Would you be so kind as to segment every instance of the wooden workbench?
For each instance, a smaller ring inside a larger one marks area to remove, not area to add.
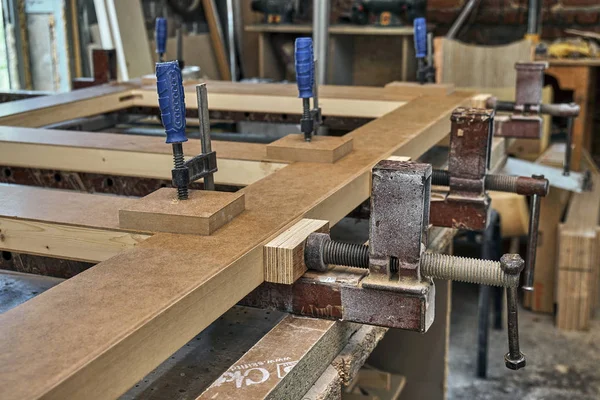
[[[247,210],[211,236],[155,234],[34,298],[0,316],[0,385],[7,398],[110,398],[119,396],[207,327],[263,281],[263,245],[303,217],[326,219],[333,225],[370,196],[370,168],[381,159],[395,154],[417,158],[446,135],[450,127],[449,115],[455,107],[469,104],[471,93],[457,92],[445,95],[407,96],[401,101],[363,100],[359,102],[362,115],[370,115],[373,121],[347,134],[354,140],[354,151],[334,164],[295,162],[274,170],[243,188]],[[83,104],[67,97],[59,101],[33,102],[28,100],[11,111],[0,108],[0,123],[33,127],[54,123],[73,116],[84,117],[124,107],[156,106],[154,90],[129,84],[117,87],[85,89]],[[61,241],[77,245],[80,235],[73,227],[111,232],[122,231],[106,225],[105,219],[92,208],[81,218],[75,212],[63,215],[71,200],[69,194],[56,194],[56,200],[46,202],[43,218],[35,215],[35,202],[29,207],[15,207],[2,217],[19,223],[61,225]],[[242,107],[239,111],[272,110],[295,112],[294,102],[277,94],[280,88],[273,86],[274,94],[261,96],[254,102],[251,95],[230,95],[216,93],[209,98],[210,108]],[[331,97],[324,115],[348,112],[348,100]],[[193,88],[187,87],[188,107],[196,107]],[[54,231],[48,229],[40,234],[40,241],[52,236]],[[24,237],[28,231],[9,230],[8,234]],[[337,335],[340,323],[330,322],[333,335]],[[47,148],[73,146],[51,142]],[[82,148],[98,149],[99,144],[89,144]],[[273,160],[259,160],[267,165]]]

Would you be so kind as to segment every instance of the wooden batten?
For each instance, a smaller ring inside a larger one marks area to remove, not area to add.
[[[351,152],[353,148],[353,141],[351,137],[343,136],[314,136],[310,142],[304,141],[304,135],[300,134],[290,134],[268,145],[267,146],[267,157],[271,159],[282,160],[290,162],[305,162],[334,163]]]
[[[318,232],[324,233],[329,231],[329,222],[323,220],[303,219],[264,246],[264,251],[265,281],[274,283],[287,284],[292,284],[307,271],[304,259],[305,242],[307,238],[311,233]]]
[[[119,210],[119,224],[122,229],[129,229],[138,231],[159,232],[204,235],[210,235],[241,213],[245,207],[244,195],[241,191],[236,193],[196,190],[189,190],[189,200],[177,200],[177,190],[173,188],[162,188]]]

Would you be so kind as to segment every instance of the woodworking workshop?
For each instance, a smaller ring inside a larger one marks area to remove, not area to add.
[[[0,34],[0,400],[254,400],[599,400],[600,396],[600,110],[600,0],[2,0]]]

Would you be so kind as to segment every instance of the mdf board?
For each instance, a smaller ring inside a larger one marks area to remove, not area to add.
[[[514,67],[516,62],[533,60],[533,47],[530,41],[523,40],[502,46],[480,46],[464,44],[458,41],[444,38],[435,38],[436,69],[436,83],[452,83],[458,87],[514,87],[516,80],[516,71]]]

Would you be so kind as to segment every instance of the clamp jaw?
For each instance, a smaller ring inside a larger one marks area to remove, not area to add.
[[[306,37],[296,38],[295,45],[295,65],[299,98],[302,98],[303,104],[303,111],[300,123],[301,132],[305,135],[305,141],[310,142],[313,135],[317,133],[319,127],[322,123],[322,115],[318,100],[318,86],[315,79],[315,71],[317,67],[317,60],[314,59],[312,38]],[[313,108],[310,107],[310,98],[313,98]]]
[[[433,33],[427,33],[427,26],[425,18],[415,18],[413,23],[414,29],[414,38],[415,54],[418,62],[417,73],[417,80],[420,84],[431,83],[435,83],[435,67],[433,61]]]
[[[172,171],[172,181],[174,186],[178,188],[178,196],[180,200],[186,200],[188,196],[188,189],[189,184],[199,179],[204,178],[205,189],[214,190],[213,174],[217,171],[217,165],[216,152],[212,151],[210,139],[210,125],[208,117],[208,110],[207,91],[205,83],[195,86],[198,99],[198,113],[200,121],[201,153],[185,162],[182,144],[188,140],[185,133],[186,125],[186,114],[184,90],[178,60],[156,64],[157,89],[161,114],[161,119],[166,131],[166,143],[172,144],[175,163],[175,167]]]
[[[540,138],[542,134],[542,114],[567,118],[567,143],[565,155],[563,174],[568,176],[570,172],[572,138],[573,120],[580,114],[580,106],[574,103],[542,104],[542,92],[544,80],[544,72],[548,65],[546,62],[521,62],[514,65],[517,71],[516,86],[516,102],[499,101],[494,97],[488,98],[486,106],[493,109],[511,113],[507,115],[498,116],[495,121],[495,136],[504,137],[534,139]]]
[[[448,193],[435,195],[431,204],[431,223],[436,226],[470,230],[483,230],[487,226],[490,209],[490,199],[486,190],[509,192],[531,197],[527,262],[525,270],[525,283],[522,289],[532,291],[532,285],[536,254],[541,197],[546,196],[549,190],[549,181],[542,176],[522,177],[488,174],[494,123],[494,110],[478,109],[456,108],[451,117],[450,151],[448,166],[448,170],[433,170],[432,183],[436,185],[449,187]]]

